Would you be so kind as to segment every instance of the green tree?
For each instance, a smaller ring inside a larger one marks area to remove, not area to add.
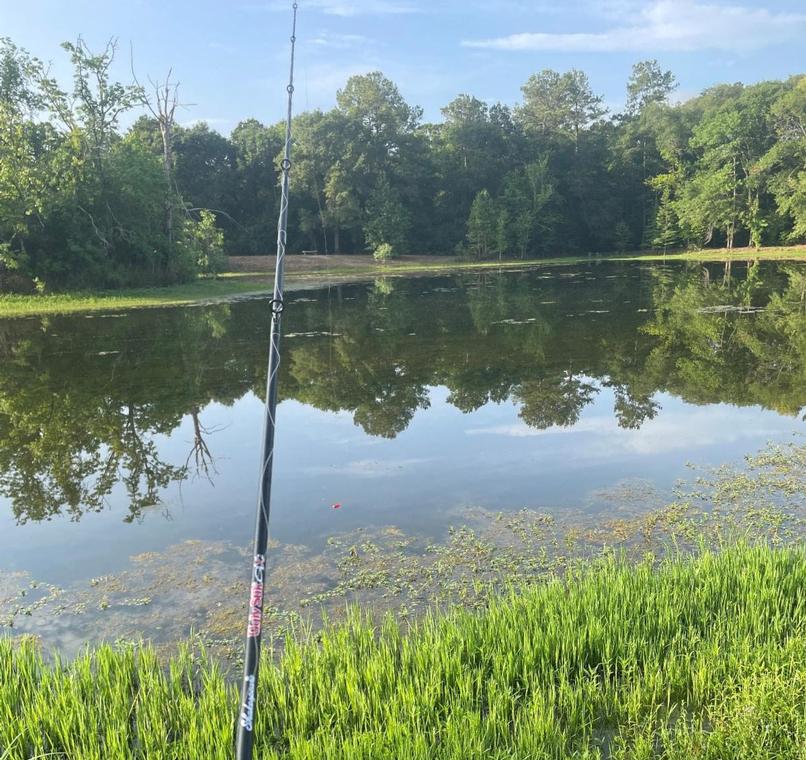
[[[580,70],[572,69],[562,74],[548,68],[538,74],[532,75],[522,88],[524,101],[518,112],[519,117],[527,128],[545,135],[555,133],[567,134],[573,138],[574,144],[578,146],[581,132],[606,114],[607,110],[603,105],[603,99],[593,93],[587,75]]]
[[[129,283],[164,281],[178,277],[162,221],[168,192],[159,162],[139,140],[121,138],[117,126],[122,115],[139,103],[139,88],[112,81],[110,74],[116,45],[110,42],[100,54],[92,53],[80,39],[64,45],[73,67],[73,84],[69,93],[22,53],[15,53],[21,62],[15,70],[26,72],[25,87],[35,94],[22,96],[19,77],[5,76],[17,105],[4,101],[0,115],[3,159],[0,174],[0,229],[5,238],[1,254],[6,268],[14,267],[20,275],[46,282],[48,286],[57,289],[82,285],[113,286]],[[25,114],[19,104],[37,104],[37,112]],[[35,120],[43,115],[51,117],[47,123]],[[4,71],[14,68],[6,62]]]
[[[332,217],[340,224],[353,216],[355,209],[359,209],[359,224],[363,232],[363,240],[372,250],[382,243],[388,243],[398,252],[408,248],[411,217],[419,210],[421,186],[417,179],[422,142],[417,133],[422,111],[407,104],[394,84],[378,71],[365,75],[351,77],[344,88],[337,93],[337,104],[344,132],[337,162],[337,173],[328,177],[327,194]]]
[[[790,240],[806,240],[806,74],[792,78],[787,82],[783,94],[771,107],[771,120],[776,140],[760,163],[760,169],[768,175],[768,184],[777,204],[777,211],[791,220],[791,230],[784,235]]]
[[[487,258],[494,250],[497,234],[497,211],[495,201],[485,188],[477,194],[472,204],[467,224],[467,240],[477,259]]]
[[[184,221],[179,243],[182,252],[192,271],[197,271],[207,274],[216,274],[223,271],[226,261],[226,257],[224,253],[224,234],[216,225],[216,217],[211,211],[201,210],[198,215],[198,220],[189,215]]]
[[[553,232],[557,223],[555,182],[548,167],[548,158],[544,156],[539,160],[509,173],[506,177],[503,189],[498,205],[500,218],[505,219],[505,231],[499,244],[505,250],[524,258],[530,255],[547,253],[555,243]]]
[[[383,247],[387,254],[385,258],[402,254],[407,249],[410,220],[408,214],[397,193],[386,178],[382,176],[367,203],[367,218],[363,228],[367,245],[372,251],[377,252]]]
[[[635,116],[641,113],[651,103],[665,103],[677,86],[676,78],[671,71],[663,71],[656,59],[637,62],[633,67],[627,86],[627,98],[626,112],[628,116]]]
[[[400,136],[414,131],[418,124],[422,115],[421,109],[409,106],[405,101],[394,83],[377,70],[368,74],[350,77],[345,87],[337,93],[337,104],[342,113],[350,120],[358,124],[365,136],[371,138],[372,143],[371,147],[386,153],[399,146]]]
[[[724,229],[724,241],[729,248],[733,247],[736,235],[746,229],[749,241],[760,242],[766,223],[764,210],[767,205],[766,177],[761,170],[761,161],[773,145],[773,132],[770,128],[771,109],[781,92],[780,83],[762,83],[741,90],[738,95],[721,104],[714,110],[706,112],[693,130],[690,146],[697,158],[679,205],[679,215],[683,224],[703,234],[703,242],[710,242],[715,229]]]
[[[16,114],[29,116],[35,111],[43,106],[42,98],[36,83],[43,78],[43,66],[39,60],[30,56],[26,51],[18,47],[8,38],[0,37],[0,103]]]
[[[294,185],[300,217],[300,231],[306,235],[306,245],[320,251],[340,253],[342,246],[342,232],[351,230],[357,226],[360,219],[360,207],[349,178],[343,171],[339,162],[345,152],[345,119],[336,109],[326,113],[319,110],[298,115],[294,122]]]
[[[190,127],[178,129],[176,133],[176,184],[185,203],[192,208],[205,209],[217,212],[224,212],[228,217],[233,218],[234,204],[235,176],[234,166],[235,160],[235,150],[231,141],[214,130],[205,122],[200,122]]]
[[[341,241],[342,230],[352,230],[358,226],[362,217],[361,202],[357,191],[341,164],[336,162],[327,174],[324,192],[326,202],[327,216],[331,223],[333,231],[334,249],[335,253],[340,253],[342,248]]]
[[[673,194],[675,186],[675,177],[673,173],[661,174],[648,181],[649,186],[657,192],[660,197],[651,242],[652,246],[662,248],[665,254],[667,249],[676,245],[679,241],[679,224],[673,201]]]
[[[237,124],[229,139],[233,149],[231,214],[237,223],[229,225],[230,235],[228,247],[232,252],[241,255],[264,253],[271,250],[276,236],[277,215],[279,207],[278,176],[276,158],[282,149],[283,139],[278,130],[264,125],[256,119],[247,119]],[[299,163],[295,160],[295,183],[299,182]]]

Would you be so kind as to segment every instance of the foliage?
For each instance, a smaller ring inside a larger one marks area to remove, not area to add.
[[[518,113],[519,119],[527,128],[545,134],[559,133],[572,136],[577,143],[581,131],[605,115],[606,111],[602,104],[602,98],[592,92],[587,74],[576,69],[572,69],[562,74],[552,70],[546,69],[536,75],[532,75],[523,87],[524,102]]]
[[[614,229],[613,237],[614,239],[614,246],[617,251],[621,253],[626,252],[631,246],[631,231],[627,224],[622,220],[617,223]]]
[[[216,216],[208,210],[201,210],[198,220],[189,217],[185,220],[178,246],[186,261],[190,263],[191,271],[196,271],[206,274],[216,274],[222,271],[226,264],[226,258],[224,252],[224,233],[216,225]]]
[[[315,640],[291,639],[276,664],[269,663],[261,673],[256,732],[260,757],[279,759],[400,757],[441,760],[475,757],[600,757],[604,743],[611,758],[676,758],[797,757],[806,742],[806,623],[802,595],[806,574],[804,550],[741,545],[716,553],[667,559],[655,567],[650,557],[635,567],[611,557],[570,569],[566,578],[520,588],[518,593],[491,598],[483,611],[434,613],[405,631],[390,618],[376,623],[356,612],[344,625],[327,627]],[[150,647],[104,647],[68,663],[46,663],[35,643],[0,641],[0,749],[5,760],[53,755],[95,760],[230,757],[238,693],[213,664],[186,647],[166,671]]]
[[[556,184],[549,167],[548,158],[544,157],[508,174],[505,178],[499,202],[499,227],[504,229],[504,235],[499,241],[499,250],[524,259],[532,253],[548,254],[556,241],[554,232],[558,219],[556,204],[557,199]]]
[[[626,111],[628,116],[635,116],[641,113],[652,103],[665,103],[677,85],[674,74],[670,71],[663,71],[657,61],[653,59],[636,63],[633,67],[627,86],[628,97]]]
[[[382,175],[367,201],[367,219],[364,225],[364,232],[367,245],[370,249],[376,252],[383,248],[389,251],[390,255],[396,255],[405,249],[408,230],[410,223],[409,216],[397,193],[387,178]]]
[[[17,70],[27,72],[13,88],[5,86],[5,99],[0,102],[0,237],[3,241],[3,264],[29,279],[39,281],[56,290],[85,285],[99,287],[174,280],[177,272],[162,219],[168,193],[159,162],[135,136],[120,137],[118,120],[138,102],[138,88],[111,81],[109,73],[116,48],[110,43],[100,54],[91,53],[80,38],[75,44],[65,44],[74,72],[72,91],[63,90],[44,70],[14,48],[6,45],[4,71],[14,68],[7,61],[15,59]],[[37,110],[25,112],[21,104],[37,104]],[[49,121],[37,121],[39,111],[51,117]]]
[[[806,75],[784,81],[716,86],[681,104],[669,105],[676,78],[652,59],[635,63],[627,84],[625,111],[610,116],[584,71],[543,69],[524,82],[522,102],[513,108],[461,94],[443,108],[441,123],[423,123],[421,109],[406,102],[395,83],[377,71],[348,78],[332,110],[301,113],[294,120],[293,200],[289,221],[289,249],[358,254],[389,245],[395,253],[446,253],[470,247],[477,257],[524,258],[638,248],[773,245],[806,240]],[[50,290],[164,283],[191,278],[200,270],[178,228],[187,213],[213,212],[226,254],[264,254],[273,250],[279,201],[278,173],[285,128],[246,118],[226,137],[203,122],[184,127],[173,123],[168,138],[153,115],[139,117],[124,134],[119,122],[144,102],[141,88],[111,79],[115,43],[95,55],[81,39],[64,45],[74,71],[72,86],[64,89],[37,60],[7,39],[0,39],[0,286],[30,289],[35,278]]]
[[[373,258],[377,261],[387,261],[395,257],[395,249],[388,243],[381,243],[373,253]]]
[[[485,188],[477,194],[472,204],[468,221],[467,239],[472,251],[478,259],[486,258],[495,251],[497,236],[497,211],[495,203]]]

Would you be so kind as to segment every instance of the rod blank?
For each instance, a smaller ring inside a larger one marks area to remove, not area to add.
[[[277,242],[277,254],[273,297],[270,303],[272,313],[263,435],[262,462],[256,520],[252,570],[244,661],[244,675],[237,729],[236,760],[250,760],[253,756],[254,732],[257,715],[257,690],[262,631],[264,590],[271,493],[278,384],[280,363],[281,321],[284,304],[284,262],[286,250],[289,191],[289,178],[291,167],[292,117],[297,10],[299,6],[294,1],[291,43],[291,57],[287,104],[286,134],[282,172],[282,185]]]

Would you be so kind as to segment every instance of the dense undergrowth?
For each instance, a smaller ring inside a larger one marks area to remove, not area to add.
[[[687,758],[806,758],[806,550],[744,545],[687,558],[647,559],[635,566],[609,556],[568,571],[565,577],[493,597],[482,612],[457,611],[427,616],[406,630],[390,618],[376,626],[356,612],[346,624],[327,627],[313,639],[303,634],[287,642],[277,664],[263,667],[258,728],[260,758],[462,758]],[[34,642],[0,642],[0,759],[13,760],[46,757],[79,760],[230,758],[238,694],[212,663],[189,647],[165,669],[149,647],[101,648],[70,663],[47,664]]]

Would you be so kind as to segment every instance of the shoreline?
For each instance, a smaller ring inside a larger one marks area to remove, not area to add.
[[[717,553],[707,551],[630,565],[612,556],[578,566],[564,578],[518,588],[490,597],[479,611],[452,609],[433,613],[410,625],[373,617],[354,608],[343,623],[328,625],[313,638],[301,628],[276,662],[267,661],[259,686],[258,752],[266,758],[352,758],[358,746],[362,757],[493,757],[562,756],[597,757],[602,749],[618,750],[612,757],[681,757],[695,748],[712,747],[708,757],[794,756],[806,731],[806,620],[800,594],[806,575],[804,548],[739,544]],[[106,645],[87,650],[73,662],[48,662],[35,641],[0,639],[0,672],[15,676],[0,680],[0,750],[8,760],[51,754],[99,758],[229,758],[238,701],[237,684],[227,678],[192,639],[165,666],[148,643]],[[440,752],[430,751],[436,736]]]
[[[530,509],[508,514],[473,508],[443,545],[426,536],[416,546],[399,530],[336,534],[327,549],[340,581],[331,590],[320,586],[328,567],[315,556],[303,565],[294,547],[273,546],[272,596],[265,620],[266,661],[261,670],[259,752],[265,758],[353,758],[357,741],[367,757],[598,757],[603,747],[620,748],[606,757],[682,758],[690,747],[714,747],[713,760],[749,756],[794,757],[806,730],[806,610],[801,599],[806,577],[806,551],[803,544],[803,446],[763,450],[741,470],[719,468],[677,494],[674,502],[653,511],[617,510],[606,522],[563,523]],[[185,578],[200,548],[193,542],[185,550],[141,555],[133,581],[152,584],[132,586],[122,574],[90,580],[75,601],[58,588],[48,602],[44,585],[20,576],[20,593],[8,592],[8,601],[17,609],[0,640],[0,758],[20,760],[49,753],[108,760],[228,758],[237,705],[245,600],[241,566],[228,575],[217,562]],[[96,614],[91,624],[102,635],[70,656],[43,637],[44,620],[76,637],[79,632],[61,616],[72,607],[77,615]],[[161,640],[168,619],[159,598],[173,610],[198,609],[203,599],[214,600],[207,623],[180,614],[174,647]],[[129,634],[133,607],[141,627],[157,636]],[[416,753],[438,736],[442,754]],[[286,587],[300,607],[288,608],[277,592]],[[202,555],[230,557],[231,548],[211,546]],[[105,626],[102,619],[119,613],[125,629]],[[290,586],[286,579],[311,578],[314,585]]]
[[[380,264],[368,256],[289,256],[287,260],[287,291],[313,289],[333,284],[346,284],[376,278],[482,271],[493,269],[510,271],[551,266],[567,266],[591,262],[676,262],[781,261],[806,262],[806,246],[759,249],[709,250],[669,253],[640,253],[575,256],[540,259],[497,261],[465,261],[450,257],[428,256],[405,256],[390,262]],[[231,270],[213,278],[173,286],[125,289],[117,291],[82,292],[42,295],[0,295],[0,318],[192,305],[202,305],[268,295],[273,287],[273,256],[263,257],[230,257]]]

